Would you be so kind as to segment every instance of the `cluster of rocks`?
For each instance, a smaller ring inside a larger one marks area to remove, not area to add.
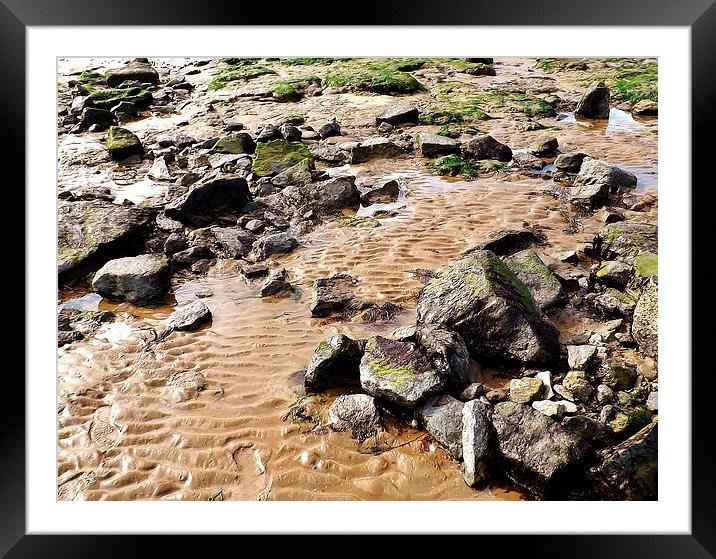
[[[623,355],[620,348],[637,344],[644,354],[656,356],[656,277],[640,278],[638,258],[648,253],[657,231],[647,232],[643,224],[623,224],[618,234],[608,227],[595,238],[590,254],[603,258],[580,284],[551,271],[535,250],[544,239],[531,230],[498,232],[428,279],[418,298],[416,325],[358,341],[340,333],[319,344],[304,374],[307,392],[349,387],[362,392],[340,396],[330,407],[328,425],[339,431],[349,430],[360,441],[377,434],[387,414],[418,422],[455,460],[462,461],[465,481],[469,486],[480,486],[492,477],[504,475],[541,497],[553,497],[578,490],[600,498],[653,499],[656,494],[656,448],[658,387],[655,379],[640,375],[636,365]],[[624,335],[608,339],[598,334],[566,346],[560,343],[558,330],[545,313],[559,307],[589,305],[609,274],[598,271],[619,263],[630,267],[633,278],[620,271],[616,283],[631,290],[643,309],[630,329],[626,319],[614,327]],[[480,364],[512,372],[505,389],[483,384]],[[350,277],[341,277],[345,297],[332,300],[339,305],[350,301]]]

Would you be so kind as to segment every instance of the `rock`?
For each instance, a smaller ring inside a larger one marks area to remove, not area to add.
[[[318,131],[319,136],[323,139],[334,136],[338,136],[341,135],[341,127],[339,123],[334,120],[321,126]]]
[[[298,240],[289,233],[285,232],[270,235],[257,240],[253,245],[251,253],[251,260],[256,261],[263,260],[272,255],[279,254],[285,254],[291,252],[299,246]]]
[[[107,110],[88,107],[83,109],[80,124],[81,128],[86,130],[93,126],[97,126],[99,130],[104,130],[115,124],[116,124],[116,118],[114,114]]]
[[[539,400],[531,403],[532,408],[538,411],[548,417],[558,419],[562,417],[565,412],[565,406],[563,402],[547,400]]]
[[[129,120],[133,117],[137,115],[137,106],[133,101],[121,101],[111,106],[110,111],[120,122],[124,122]]]
[[[273,140],[277,140],[282,138],[280,130],[276,126],[272,124],[268,123],[260,127],[257,132],[256,141],[259,142],[265,143]]]
[[[106,139],[106,147],[112,159],[116,161],[121,161],[131,156],[135,155],[142,156],[144,152],[143,146],[137,136],[127,129],[116,126],[110,126]]]
[[[355,184],[355,178],[351,176],[340,176],[312,184],[302,190],[301,194],[304,198],[306,203],[315,209],[330,212],[348,208],[349,209],[358,209],[360,202],[360,193]]]
[[[337,146],[330,144],[320,143],[322,144],[313,144],[309,145],[309,150],[313,157],[317,160],[340,165],[346,163],[350,157],[348,153]]]
[[[360,384],[359,366],[363,352],[362,344],[342,334],[338,334],[329,338],[318,345],[314,352],[305,374],[304,382],[306,389],[317,390]]]
[[[293,291],[293,287],[286,279],[286,273],[284,269],[276,269],[271,272],[259,289],[260,297],[277,296],[289,296]]]
[[[126,81],[136,81],[140,83],[158,84],[159,77],[157,72],[150,63],[136,59],[126,64],[124,67],[108,70],[105,74],[105,80],[110,87],[116,87]]]
[[[504,162],[508,162],[512,160],[512,150],[506,145],[499,142],[489,135],[482,135],[474,138],[463,144],[460,149],[462,158],[468,160],[495,160]]]
[[[353,293],[353,287],[358,281],[347,274],[335,274],[327,278],[319,278],[314,281],[312,291],[312,300],[310,310],[312,317],[325,317],[355,309],[360,306]]]
[[[419,114],[418,109],[413,106],[392,106],[376,117],[376,124],[387,123],[391,125],[395,125],[409,123],[418,124]]]
[[[637,342],[641,351],[646,355],[655,359],[658,357],[658,284],[652,280],[641,294],[634,310],[632,326],[632,335]]]
[[[460,150],[460,144],[455,140],[445,136],[422,132],[417,135],[416,143],[416,147],[424,157],[430,157],[432,158],[450,154],[458,153]]]
[[[295,126],[289,123],[283,123],[279,128],[279,132],[282,137],[287,141],[292,142],[299,142],[302,140],[303,134],[301,130]]]
[[[186,249],[188,245],[186,237],[183,233],[176,232],[170,234],[167,238],[164,244],[163,249],[164,253],[168,256],[172,256],[176,253]]]
[[[254,235],[244,231],[238,227],[215,227],[196,229],[189,234],[192,244],[208,248],[215,254],[223,258],[234,259],[243,257],[248,251],[255,241]]]
[[[497,389],[493,389],[486,392],[485,397],[490,403],[494,404],[498,402],[507,400],[508,396],[508,392],[504,389],[498,388]]]
[[[118,255],[125,251],[141,238],[152,222],[152,215],[150,211],[132,206],[117,205],[103,200],[82,200],[74,202],[58,201],[58,275],[63,276],[71,272],[78,272],[103,255]]]
[[[238,176],[226,176],[219,178],[213,178],[194,184],[189,191],[172,202],[165,209],[166,216],[191,226],[200,227],[210,224],[220,218],[237,214],[249,199],[250,194],[246,180]]]
[[[595,447],[600,447],[605,445],[608,441],[609,436],[602,423],[585,415],[578,415],[567,417],[562,421],[562,425],[568,430],[572,432],[580,438],[585,440],[591,445]]]
[[[462,434],[461,441],[464,465],[464,479],[467,485],[471,487],[480,485],[487,481],[491,464],[493,460],[495,438],[492,425],[489,406],[480,400],[471,400],[462,406]]]
[[[555,384],[553,387],[554,392],[566,400],[571,401],[575,399],[574,395],[561,384]]]
[[[633,115],[638,116],[658,116],[658,105],[656,102],[646,99],[645,99],[638,102],[632,107],[631,111]]]
[[[253,279],[258,277],[262,277],[267,275],[269,270],[268,265],[264,263],[255,264],[244,266],[241,269],[242,274],[248,279]]]
[[[658,227],[652,224],[628,221],[609,224],[601,229],[595,237],[593,243],[593,251],[597,257],[607,260],[618,258],[636,257],[640,252],[648,252],[657,253],[658,241]]]
[[[642,252],[632,259],[635,271],[638,277],[643,279],[648,278],[658,277],[658,256],[651,252]]]
[[[195,301],[181,307],[171,314],[166,326],[168,330],[189,331],[195,330],[206,322],[210,321],[212,317],[212,313],[204,303],[200,301]]]
[[[578,204],[592,206],[605,201],[610,193],[616,193],[623,190],[635,188],[638,178],[632,173],[623,170],[616,166],[587,156],[583,161],[580,170],[575,179],[573,187],[569,189],[568,196],[571,201]]]
[[[149,177],[156,181],[164,181],[171,180],[171,175],[167,167],[165,159],[162,157],[157,157],[151,167],[148,173]]]
[[[438,392],[444,386],[444,380],[438,372],[434,370],[428,360],[413,343],[396,341],[377,336],[368,340],[360,365],[360,384],[367,393],[377,398],[386,400],[401,407],[413,408],[423,399]]]
[[[592,119],[608,119],[610,111],[610,93],[609,89],[604,82],[593,82],[584,93],[577,106],[575,113],[576,115]]]
[[[58,331],[57,338],[57,347],[62,347],[69,344],[80,340],[84,338],[84,336],[81,332],[74,330],[70,330],[68,331]]]
[[[379,124],[377,129],[380,134],[386,135],[391,133],[395,128],[394,126],[386,122],[381,122],[383,123]]]
[[[357,440],[362,441],[377,434],[381,427],[380,415],[373,397],[365,394],[340,395],[329,408],[329,424],[335,431],[342,431],[351,430],[351,436]]]
[[[658,391],[651,391],[647,398],[646,405],[649,410],[654,411],[658,411]]]
[[[395,180],[389,180],[379,187],[370,190],[362,194],[360,198],[361,203],[365,206],[369,206],[375,203],[382,203],[384,204],[394,202],[398,199],[400,190],[399,183]]]
[[[582,371],[569,371],[565,376],[562,382],[562,386],[568,390],[574,397],[576,399],[583,402],[588,402],[592,394],[593,390],[584,372]]]
[[[352,147],[349,151],[351,163],[360,163],[368,161],[372,159],[381,158],[390,158],[395,157],[403,153],[402,149],[389,139],[378,136],[369,138],[362,142]]]
[[[514,402],[527,404],[540,397],[543,391],[544,387],[542,380],[538,378],[524,377],[526,378],[514,379],[510,380],[509,393],[509,399]]]
[[[442,372],[452,387],[461,391],[470,380],[469,370],[470,366],[470,360],[468,351],[464,341],[458,333],[438,326],[430,325],[422,325],[416,328],[415,336],[418,344],[432,362],[435,368]]]
[[[617,260],[605,261],[600,264],[595,273],[595,280],[599,283],[619,289],[624,289],[633,275],[633,267],[625,262]]]
[[[527,151],[532,155],[541,157],[544,156],[548,156],[554,153],[558,149],[559,145],[558,140],[554,137],[548,136],[544,136],[535,141],[528,146]]]
[[[212,153],[229,154],[253,154],[256,148],[256,144],[252,137],[246,131],[237,133],[222,137],[215,143],[211,150]]]
[[[200,261],[213,259],[216,256],[211,249],[205,246],[194,246],[177,252],[172,255],[172,262],[178,267],[191,267],[195,264]]]
[[[578,173],[585,158],[589,157],[589,155],[581,152],[576,152],[572,153],[560,154],[556,159],[554,163],[556,169],[567,172],[574,173]]]
[[[612,360],[608,365],[603,382],[612,389],[617,391],[629,389],[633,387],[638,375],[636,366],[627,362],[619,360]]]
[[[422,424],[431,436],[448,450],[451,457],[458,460],[462,458],[462,440],[463,422],[462,415],[464,403],[448,395],[444,395],[431,398],[416,409],[416,414]]]
[[[305,159],[294,165],[288,168],[271,178],[271,183],[275,186],[282,188],[289,186],[295,186],[302,187],[308,185],[312,182],[312,176],[311,171],[313,168],[313,163],[311,159]]]
[[[537,379],[541,380],[544,386],[543,390],[541,394],[542,398],[547,399],[551,399],[554,395],[552,387],[552,382],[551,373],[548,371],[539,371],[534,375]]]
[[[499,256],[508,256],[528,248],[534,244],[538,244],[542,241],[531,229],[523,229],[519,230],[501,230],[489,235],[487,240],[463,254],[468,254],[476,250],[485,250],[490,251]]]
[[[464,402],[476,399],[485,394],[484,384],[479,382],[475,382],[467,386],[460,394],[460,400]]]
[[[543,169],[547,164],[541,159],[527,152],[517,152],[513,153],[512,162],[516,167],[524,169],[539,170]]]
[[[163,302],[170,289],[170,270],[168,262],[164,256],[145,254],[139,256],[122,258],[111,260],[97,271],[92,282],[92,288],[102,296],[110,299],[125,300],[135,305],[142,306],[150,304]]]
[[[495,406],[492,416],[492,422],[495,429],[500,456],[508,476],[517,483],[540,495],[548,494],[559,486],[560,479],[564,478],[587,457],[590,449],[586,443],[574,434],[531,407],[513,402],[502,402]]]
[[[256,156],[252,166],[252,172],[259,177],[276,175],[306,159],[312,163],[313,158],[308,148],[300,142],[288,142],[282,139],[257,144],[256,149]]]
[[[535,302],[542,311],[546,311],[558,305],[564,299],[564,292],[561,284],[556,276],[544,263],[535,251],[531,249],[526,249],[505,259],[507,266],[530,290]]]
[[[590,345],[568,345],[567,348],[568,364],[571,370],[590,370],[597,360],[597,347]]]

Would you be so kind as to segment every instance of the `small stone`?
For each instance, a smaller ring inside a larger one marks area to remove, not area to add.
[[[177,309],[169,318],[167,326],[168,330],[188,331],[192,331],[212,319],[212,313],[204,303],[200,301],[194,301]]]
[[[376,124],[387,123],[393,125],[408,123],[417,123],[419,115],[418,109],[413,106],[394,106],[387,109],[382,113],[376,117]]]
[[[293,291],[293,287],[286,279],[286,273],[284,269],[277,269],[272,271],[260,287],[259,289],[260,297],[277,296],[290,296]]]
[[[253,233],[257,233],[261,231],[264,227],[263,221],[256,219],[251,219],[245,224],[245,228],[249,231]]]
[[[422,132],[417,135],[416,146],[423,156],[432,158],[451,154],[458,153],[460,149],[459,143],[454,139],[444,136]]]
[[[559,145],[558,140],[554,137],[550,137],[546,136],[541,138],[530,144],[527,150],[530,153],[535,156],[547,156],[553,154],[558,149]]]
[[[553,387],[554,392],[563,398],[569,401],[573,401],[575,397],[573,393],[567,389],[561,384],[555,384]]]
[[[593,119],[608,119],[610,111],[610,91],[604,82],[599,81],[591,84],[585,92],[579,102],[575,111],[575,115]]]
[[[508,396],[507,390],[500,388],[496,388],[486,392],[485,396],[488,401],[493,404],[503,401],[507,400]]]
[[[532,407],[538,411],[549,417],[556,418],[561,418],[565,411],[564,403],[547,400],[539,400],[532,402]]]
[[[632,107],[631,111],[633,115],[638,116],[658,116],[658,104],[654,101],[645,99],[638,102]]]
[[[611,388],[604,384],[598,384],[596,391],[596,397],[599,404],[608,404],[614,402],[614,393]]]
[[[571,370],[589,370],[595,363],[597,351],[597,347],[589,345],[572,345],[567,346],[568,358],[568,363]]]
[[[379,411],[376,406],[374,397],[364,394],[339,395],[329,409],[329,424],[335,431],[342,431],[351,430],[351,436],[357,440],[362,441],[376,434],[381,428],[381,421]]]
[[[341,127],[339,123],[334,120],[321,126],[318,131],[319,136],[324,139],[329,137],[341,135]]]
[[[171,180],[171,175],[167,167],[165,159],[162,157],[157,157],[149,170],[148,175],[153,179],[157,181],[167,180]]]
[[[467,485],[471,487],[483,484],[488,478],[489,468],[493,453],[494,436],[492,434],[492,429],[489,406],[481,401],[474,399],[464,404],[462,408],[462,434],[461,441],[463,453],[464,469],[464,478]]]
[[[305,374],[304,385],[308,388],[314,390],[323,390],[329,388],[356,385],[360,382],[359,373],[359,366],[363,352],[361,343],[342,334],[337,334],[320,343],[314,352]]]
[[[485,393],[484,384],[476,382],[469,385],[462,391],[460,395],[460,399],[464,402],[477,399]]]
[[[461,459],[463,454],[462,445],[463,418],[462,420],[463,403],[448,395],[443,395],[438,397],[430,398],[416,410],[416,414],[430,435],[447,449],[451,456],[455,459]]]
[[[646,405],[649,410],[654,411],[658,411],[658,391],[651,391],[647,398]]]
[[[581,166],[584,159],[589,156],[587,154],[580,152],[574,152],[576,153],[560,154],[555,160],[554,164],[557,169],[568,172],[575,173],[579,172]]]
[[[634,364],[618,360],[612,360],[607,367],[607,372],[603,382],[614,390],[627,390],[633,387],[637,377],[637,370]]]
[[[586,374],[582,371],[569,371],[565,376],[562,383],[565,388],[574,395],[574,398],[583,402],[587,402],[591,396],[593,390],[587,379]]]
[[[528,403],[538,398],[541,394],[544,388],[542,380],[538,378],[525,377],[525,378],[511,380],[509,390],[509,396],[510,400],[519,403]]]
[[[551,399],[555,395],[552,388],[551,373],[548,371],[541,371],[536,373],[535,377],[539,379],[543,382],[544,388],[542,395],[543,398],[547,400]]]

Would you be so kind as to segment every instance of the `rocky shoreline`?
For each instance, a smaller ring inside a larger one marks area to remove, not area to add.
[[[179,285],[209,276],[225,262],[236,263],[234,274],[267,300],[301,297],[290,267],[280,259],[299,252],[312,231],[334,221],[357,227],[381,227],[381,221],[394,218],[411,198],[401,180],[357,177],[350,169],[396,162],[464,180],[540,181],[569,226],[578,229],[580,220],[603,214],[603,223],[590,243],[580,243],[555,258],[543,257],[551,237],[540,228],[498,229],[440,269],[415,270],[424,286],[415,297],[415,319],[405,327],[390,327],[395,316],[406,312],[402,302],[362,297],[358,278],[341,270],[312,281],[309,318],[332,324],[357,321],[374,325],[374,335],[356,340],[344,334],[331,335],[319,344],[303,373],[306,394],[340,394],[310,430],[346,432],[361,444],[378,439],[390,420],[419,427],[462,466],[465,484],[478,488],[505,477],[537,498],[606,499],[655,499],[657,474],[658,384],[657,370],[658,232],[653,211],[657,196],[637,191],[643,177],[586,148],[562,150],[558,122],[566,108],[589,127],[609,120],[614,101],[608,73],[584,86],[577,99],[561,98],[556,93],[492,90],[480,81],[480,104],[465,108],[460,90],[474,80],[499,79],[501,66],[490,59],[328,61],[186,60],[180,66],[137,58],[125,64],[73,74],[59,89],[58,274],[61,290],[84,289],[112,301],[150,308],[165,304]],[[144,341],[144,351],[153,351],[177,332],[195,332],[212,323],[209,291],[178,307]],[[58,345],[66,349],[90,342],[97,331],[117,316],[106,310],[81,310],[60,304]],[[339,118],[324,106],[316,119],[298,112],[309,99],[353,98],[392,95],[394,101]],[[500,119],[533,136],[523,149],[473,127]],[[566,340],[555,317],[560,313],[602,324],[598,333]],[[656,119],[657,103],[644,98],[627,104],[635,116]],[[500,388],[487,381],[482,370],[497,370],[505,380]],[[257,107],[248,122],[241,122],[241,103]],[[275,80],[283,63],[298,74]],[[318,67],[327,71],[321,79],[306,73]],[[267,79],[268,91],[251,83]],[[285,103],[292,108],[267,117]]]

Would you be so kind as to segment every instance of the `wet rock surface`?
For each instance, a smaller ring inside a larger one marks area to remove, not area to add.
[[[92,282],[92,286],[95,291],[103,296],[111,299],[126,300],[136,305],[144,305],[163,302],[170,288],[170,271],[168,261],[162,256],[146,254],[141,256],[121,258],[109,261],[97,271]]]

